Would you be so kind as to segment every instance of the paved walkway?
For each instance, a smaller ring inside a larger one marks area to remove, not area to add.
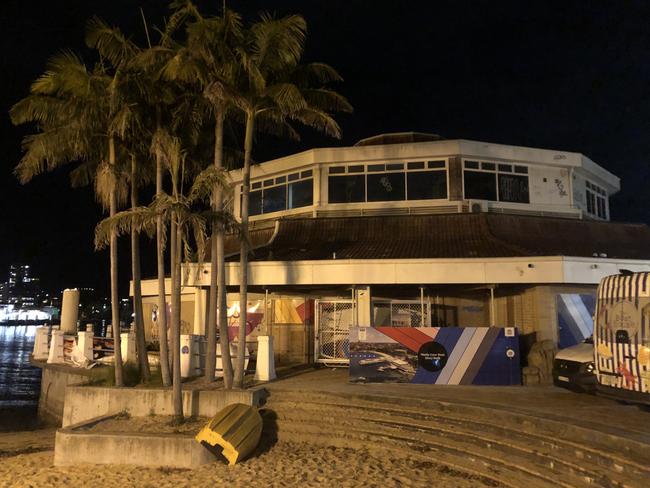
[[[523,387],[422,385],[386,383],[358,384],[348,383],[348,369],[321,369],[302,372],[264,385],[271,393],[280,395],[283,390],[332,393],[341,395],[401,398],[406,404],[410,399],[455,403],[490,408],[500,411],[510,411],[562,422],[627,438],[650,445],[650,413],[636,406],[626,405],[607,399],[590,395],[576,393],[556,387]]]

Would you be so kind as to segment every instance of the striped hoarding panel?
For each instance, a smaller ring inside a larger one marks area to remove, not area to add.
[[[518,334],[516,328],[481,327],[415,328],[393,327],[377,327],[360,334],[358,328],[350,331],[350,376],[352,381],[387,382],[404,382],[445,385],[460,384],[506,385],[521,384],[519,360]]]

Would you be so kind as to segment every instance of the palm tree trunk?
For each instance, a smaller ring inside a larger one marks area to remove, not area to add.
[[[208,382],[214,381],[216,362],[216,337],[217,319],[219,323],[219,331],[221,350],[223,381],[226,388],[232,388],[232,366],[227,327],[227,321],[221,320],[227,313],[226,306],[221,305],[225,297],[225,274],[222,279],[224,262],[223,257],[223,229],[214,218],[212,227],[211,244],[211,278],[207,334],[207,349],[205,377]],[[215,126],[214,166],[218,169],[223,169],[223,134],[225,114],[222,107],[218,107]],[[223,210],[223,192],[219,186],[215,185],[213,192],[213,210],[217,212]]]
[[[215,380],[216,358],[217,303],[217,289],[218,283],[216,270],[217,264],[217,258],[216,254],[217,248],[216,235],[217,231],[216,226],[216,219],[212,223],[210,265],[211,274],[208,303],[208,316],[206,330],[206,335],[207,343],[206,348],[205,371],[204,377],[207,382],[212,382]]]
[[[247,114],[245,140],[243,177],[242,192],[241,215],[241,236],[240,259],[239,275],[240,287],[240,298],[239,303],[240,307],[239,328],[239,332],[238,336],[239,342],[235,374],[233,383],[236,388],[243,388],[245,371],[244,371],[246,343],[247,305],[248,259],[248,248],[249,240],[248,231],[249,209],[250,177],[250,165],[253,141],[254,125],[255,120],[253,111],[249,111]]]
[[[227,317],[227,293],[225,275],[224,242],[224,233],[221,229],[217,234],[216,238],[217,246],[217,269],[218,291],[217,303],[219,308],[218,317],[222,361],[224,386],[227,389],[231,389],[233,385],[233,376]]]
[[[145,336],[141,284],[140,248],[139,233],[132,225],[131,234],[131,250],[133,293],[133,302],[135,321],[136,342],[138,359],[141,378],[144,382],[148,382],[150,378],[150,373]],[[132,155],[131,162],[131,205],[134,210],[138,205],[138,191],[136,181],[136,159]]]
[[[171,385],[169,362],[167,327],[167,311],[165,281],[165,269],[164,246],[163,242],[164,228],[163,217],[158,215],[156,225],[157,270],[158,278],[158,315],[157,319],[158,325],[158,330],[160,358],[160,367],[163,386],[167,387]],[[156,196],[160,196],[163,192],[163,170],[162,159],[159,151],[156,151]]]
[[[117,229],[111,229],[109,249],[110,247],[110,265],[111,299],[112,323],[114,342],[114,355],[115,385],[119,387],[123,386],[123,377],[121,347],[119,303],[118,274]],[[110,193],[109,214],[112,218],[117,212],[117,203],[116,186],[117,182],[113,180]],[[109,162],[111,169],[115,169],[115,143],[112,137],[109,140]],[[111,178],[115,178],[114,172]]]
[[[217,294],[219,335],[220,339],[224,387],[228,389],[232,388],[233,374],[227,319],[227,294],[225,278],[224,237],[224,230],[223,226],[218,226],[215,238],[216,246]],[[215,166],[219,169],[223,169],[223,131],[225,115],[225,111],[222,111],[217,124],[217,142],[219,159],[215,159]],[[215,200],[215,210],[219,212],[223,211],[224,204],[223,200],[224,196],[223,188],[219,185],[216,189]]]
[[[180,307],[181,303],[180,290],[180,248],[178,223],[175,215],[172,215],[170,248],[171,246],[171,259],[172,303],[171,326],[172,342],[171,340],[172,354],[172,388],[173,414],[176,420],[183,420],[182,392],[180,364]]]

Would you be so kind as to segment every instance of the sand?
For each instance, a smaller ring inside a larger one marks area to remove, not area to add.
[[[95,432],[122,432],[155,433],[196,434],[210,420],[206,418],[186,419],[181,425],[173,425],[171,416],[149,416],[145,417],[118,417],[100,422],[84,430]]]
[[[263,442],[260,451],[253,457],[235,466],[229,466],[220,461],[192,470],[127,466],[100,466],[84,465],[73,467],[53,467],[53,430],[0,434],[0,447],[3,451],[0,460],[0,487],[85,487],[94,486],[113,487],[192,487],[215,486],[246,487],[382,487],[439,486],[464,488],[485,486],[480,481],[446,467],[404,458],[393,459],[378,449],[363,449],[320,447],[306,443],[278,441],[272,444]],[[141,427],[148,430],[153,427],[153,419],[144,418]],[[31,452],[35,448],[40,451]]]

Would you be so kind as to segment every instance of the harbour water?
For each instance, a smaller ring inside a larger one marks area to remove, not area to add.
[[[32,325],[26,325],[4,326],[0,325],[0,430],[14,430],[28,427],[35,423],[41,376],[41,370],[30,365],[29,356],[33,349],[36,326]]]

